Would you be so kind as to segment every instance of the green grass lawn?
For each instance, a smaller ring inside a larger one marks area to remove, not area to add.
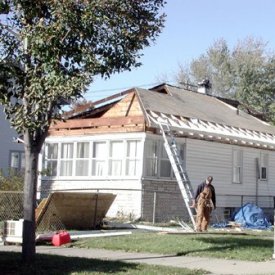
[[[138,252],[147,252],[164,254],[183,255],[220,258],[227,259],[234,259],[254,261],[264,261],[272,258],[273,250],[273,232],[263,231],[259,233],[249,232],[245,234],[220,234],[216,233],[208,234],[172,234],[148,233],[134,233],[130,235],[124,236],[97,238],[84,239],[73,243],[73,246],[89,248],[100,248],[114,250],[120,250]]]
[[[117,261],[109,261],[71,257],[66,257],[51,255],[47,255],[37,254],[35,263],[31,265],[24,265],[21,261],[21,253],[7,252],[0,252],[0,275],[6,275],[17,274],[32,275],[36,274],[43,275],[49,275],[88,274],[100,275],[107,274],[129,274],[134,275],[138,274],[167,275],[171,274],[178,275],[176,274],[187,275],[198,275],[207,274],[207,272],[200,270],[191,270],[183,268],[177,268],[130,263],[125,263]]]

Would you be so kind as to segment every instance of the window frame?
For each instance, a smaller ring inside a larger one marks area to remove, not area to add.
[[[14,149],[9,151],[9,168],[11,171],[20,172],[24,172],[25,168],[25,151],[21,150],[14,150]],[[18,167],[12,167],[12,165],[13,157],[12,157],[14,153],[18,154]]]
[[[233,148],[232,153],[232,183],[237,184],[242,184],[243,182],[243,150],[237,148]],[[238,169],[238,180],[236,180],[236,176],[237,176],[235,173],[236,169]],[[237,159],[235,157],[235,153],[237,153],[238,154]]]
[[[260,163],[259,163],[260,165],[259,170],[260,168],[259,175],[259,179],[262,181],[268,181],[268,176],[269,168],[268,170],[269,160],[269,154],[265,152],[260,152]],[[265,177],[263,177],[263,169],[266,169],[264,170],[265,172]]]
[[[56,168],[57,174],[51,175],[47,174],[46,172],[41,174],[44,179],[49,178],[56,178],[65,179],[73,177],[73,180],[79,178],[85,179],[90,178],[97,179],[126,178],[134,178],[141,177],[142,169],[142,160],[144,145],[144,137],[143,136],[136,138],[137,137],[123,138],[109,138],[92,139],[81,139],[77,140],[73,139],[55,141],[51,139],[45,143],[42,152],[42,169],[45,169],[48,161],[52,161],[47,156],[47,146],[50,144],[56,144],[58,153],[57,159],[53,161],[57,161]],[[83,159],[89,162],[88,167],[88,172],[83,175],[77,175],[77,161],[81,160]],[[88,143],[89,149],[88,156],[84,158],[77,157],[79,143]],[[73,169],[66,169],[69,171],[73,170],[70,174],[61,172],[62,162],[67,160],[73,162],[69,166]],[[110,162],[119,160],[119,174],[112,174],[110,170],[112,166]],[[97,161],[103,161],[102,174],[97,174],[95,167]],[[62,156],[61,154],[64,144],[69,144],[72,146],[69,153]],[[101,143],[104,145],[97,154],[102,157],[95,156],[97,149],[94,147]],[[114,147],[116,143],[120,143],[119,147],[113,149],[113,156],[112,153],[112,143]],[[135,144],[135,149],[128,148],[133,141]],[[134,168],[134,172],[129,172],[130,166]],[[132,149],[134,153],[127,151]],[[132,164],[129,164],[131,160]]]
[[[125,176],[128,177],[135,177],[140,175],[141,169],[141,162],[142,162],[141,158],[142,156],[141,151],[142,147],[141,140],[133,139],[129,140],[126,140],[126,144],[125,149],[126,149],[125,162]],[[129,154],[131,149],[130,144],[133,143],[135,144],[135,149],[134,147],[135,152],[133,156]],[[130,167],[134,166],[134,172],[132,175],[129,171],[131,170]],[[130,163],[133,163],[133,165],[130,165]]]
[[[68,177],[75,176],[75,159],[74,157],[76,153],[75,154],[76,147],[74,142],[66,141],[68,142],[59,143],[60,145],[59,171],[59,175],[62,177]],[[71,148],[69,152],[69,153],[68,157],[66,152],[64,156],[63,155],[63,145],[70,145]],[[63,169],[62,165],[63,163],[66,164],[64,167],[65,169],[66,174],[62,174],[65,172],[61,170]],[[72,165],[67,166],[67,164],[71,164]],[[69,173],[66,172],[69,171]],[[58,175],[58,172],[57,173]]]
[[[90,155],[91,162],[90,167],[91,165],[90,172],[90,176],[93,177],[107,177],[108,175],[108,148],[109,146],[108,141],[104,140],[97,140],[91,142],[91,149],[92,151]],[[95,149],[95,145],[97,144],[104,144],[105,155],[103,157],[99,158],[96,157],[95,154],[97,151]],[[101,174],[97,174],[97,168],[96,164],[99,163],[103,163],[103,173]]]
[[[165,148],[163,139],[148,138],[145,143],[145,146],[146,150],[145,150],[144,165],[145,168],[144,173],[145,177],[150,178],[156,178],[166,180],[175,180],[176,178],[171,164]],[[156,171],[155,175],[148,174],[148,170],[147,172],[146,169],[149,165],[148,161],[152,160],[154,157],[147,156],[150,151],[149,151],[148,147],[150,142],[154,142],[157,144],[156,155],[155,159]],[[180,156],[182,159],[182,163],[184,171],[186,168],[186,143],[181,141],[177,141],[177,145],[178,149],[180,152]],[[163,161],[168,162],[170,167],[170,172],[169,176],[161,176],[161,164]],[[163,153],[164,151],[165,155],[163,156],[162,152]]]
[[[73,168],[74,166],[73,172],[74,176],[79,177],[85,177],[89,176],[90,172],[90,164],[91,160],[90,156],[91,148],[90,150],[91,143],[88,141],[79,141],[74,143],[74,147],[73,151],[75,150],[73,157],[73,163],[74,161]],[[87,171],[85,175],[77,175],[78,167],[78,162],[83,162],[87,163],[86,168]],[[85,156],[85,151],[83,157],[79,156],[78,155],[78,149],[80,144],[87,144],[88,146],[88,148],[86,148],[88,152],[88,156]]]

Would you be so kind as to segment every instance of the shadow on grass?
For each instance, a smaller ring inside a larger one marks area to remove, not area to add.
[[[75,257],[66,257],[53,255],[49,255],[37,254],[36,257],[35,263],[28,265],[23,264],[21,260],[21,253],[11,252],[0,252],[0,274],[6,275],[9,274],[58,274],[73,274],[76,272],[88,274],[88,273],[109,274],[118,273],[118,272],[130,274],[131,270],[136,272],[139,267],[136,263],[125,263],[117,261],[108,261],[92,259],[81,258]]]
[[[223,252],[226,250],[224,249],[230,250],[239,249],[237,250],[244,249],[258,252],[256,251],[262,248],[264,249],[268,248],[272,249],[273,245],[273,240],[264,239],[257,238],[231,237],[233,238],[213,237],[200,237],[195,239],[200,242],[205,244],[207,246],[205,248],[195,249],[177,253],[177,256],[182,256],[198,252]]]

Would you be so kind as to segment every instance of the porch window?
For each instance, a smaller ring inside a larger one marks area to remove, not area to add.
[[[88,176],[89,174],[89,142],[78,142],[77,145],[76,160],[76,164],[75,175],[78,176]]]
[[[93,143],[92,162],[92,176],[101,176],[106,175],[107,155],[107,146],[106,142],[95,142]]]
[[[160,177],[171,177],[171,164],[167,154],[166,150],[164,146],[164,144],[162,144],[161,148],[160,165]]]
[[[118,176],[122,175],[122,168],[124,153],[124,146],[123,142],[119,141],[113,141],[111,142],[110,143],[110,152],[109,165],[110,163],[109,170],[109,175],[114,176]]]
[[[145,167],[146,175],[149,176],[157,176],[157,175],[158,169],[157,171],[158,163],[158,159],[157,154],[158,154],[157,150],[158,146],[157,147],[158,143],[156,140],[148,140],[146,144],[146,169]]]
[[[140,166],[141,150],[141,142],[136,140],[130,140],[132,141],[127,141],[127,146],[126,165],[126,176],[134,176],[138,175]]]
[[[186,171],[185,155],[185,145],[183,144],[178,144],[178,150],[181,163],[181,165],[184,171]],[[174,172],[172,168],[172,167],[171,165],[172,174],[172,178],[175,178],[175,176]]]
[[[60,176],[72,176],[73,166],[73,143],[62,143],[61,147],[61,151],[60,168]]]
[[[241,183],[242,181],[242,174],[243,170],[242,159],[243,159],[242,155],[242,151],[240,150],[233,150],[233,183]]]
[[[261,153],[260,160],[260,179],[263,180],[267,180],[268,178],[268,168],[267,170],[268,164],[268,154],[266,153]]]
[[[58,143],[48,143],[45,148],[44,163],[44,169],[46,170],[46,174],[49,176],[57,176],[57,171],[58,153]]]

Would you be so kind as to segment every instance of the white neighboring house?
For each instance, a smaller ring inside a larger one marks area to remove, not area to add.
[[[22,143],[18,143],[14,141],[18,136],[15,130],[11,126],[9,121],[5,117],[3,110],[3,106],[0,105],[0,169],[6,176],[10,169],[16,170],[14,171],[19,171],[23,170],[25,166],[24,147]]]
[[[41,155],[41,169],[48,170],[48,175],[42,177],[38,187],[42,197],[55,190],[69,190],[109,192],[118,194],[107,215],[112,216],[125,215],[146,220],[162,221],[177,217],[184,216],[186,212],[179,188],[163,145],[163,141],[157,121],[161,120],[169,123],[170,127],[174,132],[188,174],[194,189],[209,175],[213,175],[217,196],[217,213],[222,216],[248,202],[254,202],[267,209],[272,209],[275,192],[275,127],[243,111],[239,102],[212,96],[205,93],[190,91],[164,84],[148,90],[135,88],[107,98],[83,109],[69,114],[67,122],[58,122],[52,125]]]

